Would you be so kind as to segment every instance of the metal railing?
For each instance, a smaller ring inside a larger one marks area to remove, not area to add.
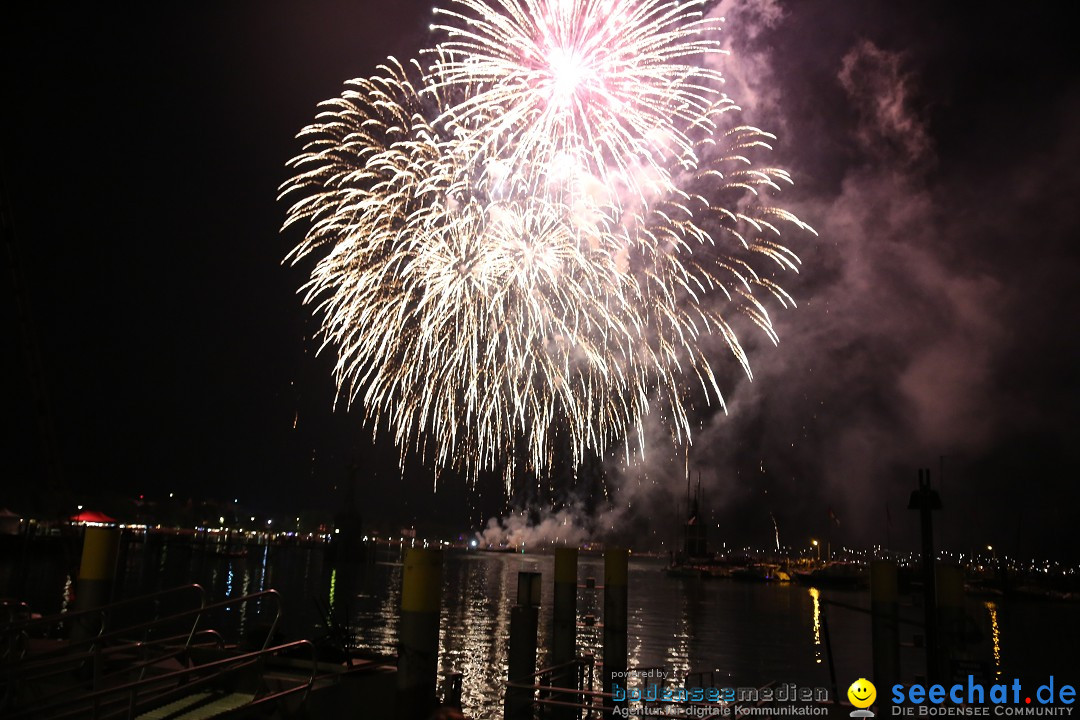
[[[107,687],[116,683],[119,679],[137,672],[139,680],[145,677],[147,671],[171,659],[186,664],[189,651],[194,648],[224,650],[224,640],[215,629],[198,630],[195,642],[190,642],[187,634],[146,642],[138,642],[106,648],[96,648],[66,656],[30,663],[20,667],[18,674],[5,677],[0,698],[0,711],[11,707],[30,706],[39,701],[45,692],[50,699],[88,692],[88,687]],[[110,672],[106,669],[111,661],[127,654],[135,655],[119,669]],[[79,672],[88,667],[88,672]]]
[[[587,654],[567,662],[541,669],[533,675],[531,681],[521,682],[507,682],[506,687],[508,695],[518,692],[527,697],[527,701],[539,712],[539,717],[544,718],[556,716],[580,719],[600,717],[604,710],[605,700],[611,700],[612,695],[596,689],[596,663],[593,655]]]
[[[107,622],[103,620],[98,633],[92,637],[58,642],[56,647],[27,656],[24,652],[21,661],[0,670],[0,710],[16,709],[22,712],[25,702],[17,696],[31,694],[34,687],[57,677],[66,680],[66,685],[48,688],[50,697],[99,692],[118,677],[138,671],[138,681],[153,680],[145,675],[152,667],[170,659],[177,659],[182,664],[191,663],[190,652],[194,647],[206,647],[208,643],[196,639],[211,638],[211,644],[223,649],[224,643],[216,630],[198,627],[205,617],[214,611],[264,599],[273,601],[273,619],[258,652],[267,650],[279,624],[282,614],[280,595],[271,589],[210,604],[201,599],[198,607],[136,623],[106,632]],[[186,586],[124,601],[91,611],[84,611],[71,615],[84,616],[100,613],[106,618],[119,607],[128,606],[155,596],[196,587],[202,597],[202,587]],[[25,636],[33,626],[54,624],[66,615],[24,622],[16,629]],[[108,673],[108,663],[126,654],[134,656],[118,670]],[[184,629],[178,634],[152,640],[152,634],[169,628]]]
[[[306,681],[285,689],[263,694],[254,693],[248,706],[266,704],[300,692],[306,695],[313,685],[318,666],[316,649],[311,641],[301,640],[233,656],[95,691],[78,696],[18,710],[8,716],[12,720],[23,718],[91,718],[95,720],[117,720],[122,717],[130,720],[138,714],[214,685],[245,670],[254,670],[267,657],[305,646],[310,651],[311,669]]]
[[[179,597],[190,593],[197,602],[193,609],[205,608],[206,596],[204,588],[197,584],[189,584],[111,603],[101,607],[63,613],[42,617],[33,617],[27,612],[22,616],[0,625],[0,642],[3,646],[2,656],[6,664],[17,663],[26,656],[31,635],[42,635],[46,638],[67,634],[77,625],[81,625],[86,636],[82,638],[64,639],[51,650],[40,652],[39,656],[49,654],[62,654],[82,645],[91,645],[111,631],[113,635],[131,631],[134,626],[122,626],[111,630],[116,623],[115,618],[119,615],[130,617],[143,605],[152,613],[151,623],[160,619],[160,613],[165,599],[171,596]]]

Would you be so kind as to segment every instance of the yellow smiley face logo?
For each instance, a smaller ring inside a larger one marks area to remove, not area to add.
[[[848,690],[848,699],[854,707],[861,709],[867,708],[874,703],[876,696],[876,688],[871,682],[864,678],[861,678],[852,683]]]

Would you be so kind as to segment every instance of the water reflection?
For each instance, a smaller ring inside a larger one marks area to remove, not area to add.
[[[239,605],[240,619],[240,632],[242,636],[245,632],[247,627],[247,616],[249,603],[244,602]],[[240,596],[245,596],[249,594],[251,574],[250,568],[245,565],[242,582]],[[255,611],[258,612],[258,606]]]
[[[643,657],[643,645],[640,635],[636,635],[628,638],[628,666],[631,668],[644,667]],[[647,621],[648,616],[644,609],[640,607],[635,607],[628,612],[628,626],[639,626],[643,624]]]
[[[65,577],[62,594],[62,598],[60,612],[63,613],[68,612],[74,590],[71,575],[67,574]]]
[[[689,605],[693,592],[683,592],[681,598],[680,609],[672,635],[672,643],[668,647],[665,654],[665,666],[669,668],[678,676],[685,676],[690,670],[689,660],[690,620]]]
[[[269,547],[268,545],[263,548],[262,560],[259,567],[258,574],[258,590],[263,592],[266,588],[266,583],[267,569],[269,554]]]
[[[346,607],[347,617],[352,628],[356,647],[373,651],[385,655],[392,655],[396,653],[398,613],[401,584],[401,563],[382,563],[372,566],[363,566],[359,573],[360,586],[366,591],[355,595],[361,601],[356,609],[351,611]]]
[[[1000,679],[1002,674],[1001,663],[1001,653],[1000,630],[998,619],[998,613],[996,604],[992,601],[986,601],[985,606],[988,611],[991,629],[991,641],[995,671],[995,678]]]
[[[819,665],[823,660],[822,649],[821,626],[821,610],[820,593],[817,588],[812,587],[808,590],[813,602],[812,609],[812,625],[815,662]]]
[[[797,586],[672,578],[663,574],[664,563],[632,558],[630,564],[628,658],[632,667],[663,666],[677,675],[717,669],[748,683],[778,681],[816,687],[828,685],[822,621],[825,601],[832,597],[854,606],[869,604],[865,591],[818,590]],[[247,556],[225,557],[206,544],[186,539],[146,540],[127,546],[116,596],[129,597],[192,582],[203,584],[211,602],[275,586],[280,591],[284,611],[279,629],[284,641],[318,636],[321,622],[315,601],[331,607],[357,647],[391,656],[396,653],[402,561],[397,548],[379,563],[333,563],[326,561],[321,547],[249,546]],[[543,574],[538,663],[548,663],[547,639],[551,631],[553,558],[543,556],[448,552],[444,559],[440,673],[463,672],[463,699],[469,714],[480,717],[498,716],[505,676],[510,609],[515,601],[518,571],[538,571]],[[1080,636],[1080,614],[1068,603],[1015,602],[999,599],[971,605],[985,629],[982,657],[994,663],[995,674],[1050,675],[1069,662],[1066,643],[1040,647],[1049,627],[1060,637]],[[859,677],[871,666],[869,616],[838,610],[829,616],[832,649],[838,675]],[[74,575],[66,556],[45,556],[28,566],[27,577],[34,582],[25,597],[37,611],[50,614],[68,606]],[[583,554],[579,560],[578,649],[602,657],[602,590],[586,588],[586,579],[603,577],[603,558]],[[270,623],[259,614],[275,610],[273,602],[221,614],[207,621],[235,642],[239,633]],[[0,556],[0,578],[12,562]]]
[[[514,563],[508,563],[504,566],[480,561],[471,561],[450,565],[444,575],[444,594],[458,594],[456,598],[444,596],[441,629],[441,651],[440,663],[444,674],[457,671],[463,673],[463,695],[478,700],[491,693],[501,685],[508,651],[505,639],[509,637],[510,588],[516,594],[517,577]],[[497,592],[491,593],[492,586],[499,588]]]

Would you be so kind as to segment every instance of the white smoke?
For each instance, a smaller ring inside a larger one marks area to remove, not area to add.
[[[476,537],[481,546],[493,549],[509,548],[518,550],[547,548],[559,546],[579,547],[589,541],[591,535],[586,529],[586,517],[578,508],[565,508],[554,512],[547,511],[537,519],[533,519],[528,512],[515,512],[501,519],[491,518],[483,531],[478,533]]]

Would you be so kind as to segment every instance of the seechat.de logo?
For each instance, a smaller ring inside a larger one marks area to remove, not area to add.
[[[858,678],[848,689],[848,698],[850,702],[856,709],[850,713],[850,717],[861,718],[870,718],[874,717],[874,713],[868,709],[873,704],[876,699],[876,688],[870,681],[864,678]]]

